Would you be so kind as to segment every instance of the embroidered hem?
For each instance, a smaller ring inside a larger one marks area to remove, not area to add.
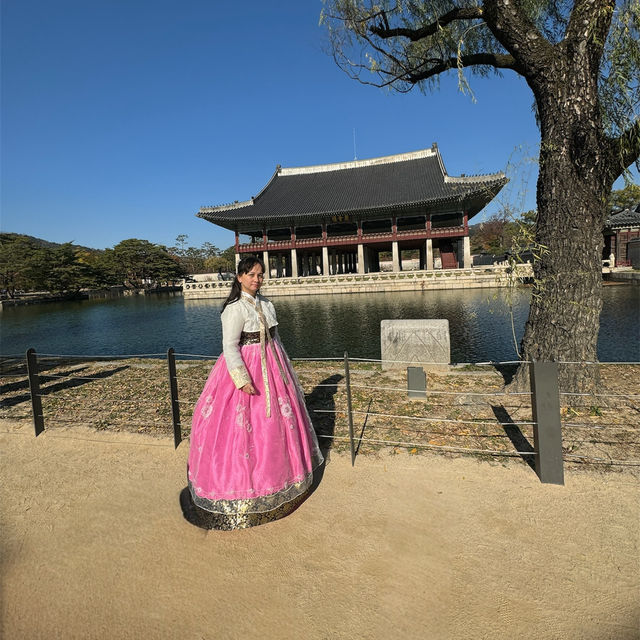
[[[196,506],[208,512],[230,516],[245,516],[251,514],[264,514],[276,510],[284,504],[293,500],[307,492],[313,482],[313,470],[306,474],[304,478],[298,482],[293,483],[274,493],[253,498],[237,499],[224,499],[214,500],[198,496],[189,476],[189,470],[187,469],[188,488],[193,501]],[[319,465],[315,464],[314,468]]]
[[[184,517],[189,523],[203,529],[228,531],[244,529],[268,523],[285,517],[292,513],[307,498],[307,493],[303,493],[271,511],[260,513],[232,514],[225,514],[209,512],[195,505],[189,488],[183,490],[180,497]]]

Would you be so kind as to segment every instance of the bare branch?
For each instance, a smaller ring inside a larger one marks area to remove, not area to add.
[[[370,71],[369,66],[362,63],[358,63],[344,57],[344,62],[334,53],[332,56],[336,65],[352,79],[358,81],[360,84],[382,88],[393,86],[395,91],[399,93],[407,93],[413,88],[413,84],[406,88],[401,87],[396,84],[399,79],[397,75],[381,68],[377,70],[378,75],[388,77],[388,80],[378,82],[374,82],[362,79],[360,75],[362,71]]]
[[[379,37],[385,39],[396,37],[405,37],[414,42],[435,34],[441,29],[452,22],[461,20],[482,19],[483,15],[481,7],[471,7],[469,8],[458,8],[438,17],[435,21],[428,25],[417,29],[397,28],[390,28],[385,13],[382,11],[383,25],[374,25],[369,28],[370,32]]]

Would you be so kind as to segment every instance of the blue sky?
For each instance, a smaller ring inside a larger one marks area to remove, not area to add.
[[[459,93],[455,76],[444,79],[436,94],[395,94],[350,80],[326,53],[326,33],[319,24],[320,0],[217,2],[206,0],[2,0],[2,230],[98,248],[110,247],[131,236],[170,246],[179,234],[188,234],[191,246],[210,242],[223,249],[233,244],[233,234],[194,216],[201,206],[227,203],[257,195],[279,165],[291,167],[353,160],[354,146],[359,159],[424,149],[437,141],[449,175],[489,173],[505,169],[513,179],[502,196],[523,209],[535,208],[535,158],[539,137],[531,109],[532,97],[527,85],[512,73],[493,79],[471,81],[477,102]],[[499,206],[495,201],[484,212],[490,214]]]

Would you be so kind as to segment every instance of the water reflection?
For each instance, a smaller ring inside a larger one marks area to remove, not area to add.
[[[353,357],[380,358],[380,321],[386,319],[447,318],[450,325],[452,360],[456,362],[495,360],[511,360],[517,357],[512,331],[508,296],[504,290],[479,289],[441,291],[335,295],[310,295],[292,298],[274,297],[280,324],[280,332],[290,354],[295,357],[341,357],[346,350]],[[179,353],[217,355],[221,349],[221,300],[185,300],[179,295],[156,295],[103,300],[95,300],[8,308],[2,311],[1,354],[21,354],[31,346],[41,353],[102,355],[164,353],[170,345]],[[638,313],[640,306],[640,286],[608,286],[603,291],[604,303],[598,349],[599,359],[609,361],[640,361]],[[523,289],[517,292],[512,304],[516,341],[520,341],[528,311],[529,290]]]
[[[450,326],[452,360],[457,361],[495,359],[498,352],[501,359],[512,359],[517,356],[511,335],[511,323],[507,309],[507,300],[503,292],[485,289],[481,290],[453,291],[403,292],[392,294],[364,294],[308,296],[297,298],[279,298],[275,300],[283,339],[292,353],[313,351],[313,355],[320,357],[339,356],[346,350],[353,356],[380,358],[380,322],[384,319],[448,319]],[[528,308],[528,294],[526,290],[518,295],[514,308],[515,325],[520,328],[516,338],[520,339]]]

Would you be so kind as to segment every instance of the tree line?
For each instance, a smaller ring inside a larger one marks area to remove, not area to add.
[[[535,231],[537,212],[533,209],[516,216],[512,211],[510,206],[506,204],[484,221],[473,225],[469,226],[470,246],[472,254],[491,254],[496,255],[509,253],[513,254],[524,253],[529,254],[535,243]],[[629,183],[624,188],[613,190],[608,198],[608,210],[613,214],[636,205],[640,202],[640,185]]]
[[[5,296],[14,297],[17,292],[45,291],[57,294],[74,294],[83,289],[122,286],[133,289],[152,288],[173,283],[189,274],[227,272],[235,270],[235,250],[233,246],[221,251],[211,243],[205,242],[199,247],[189,246],[187,234],[178,235],[173,246],[169,247],[134,238],[123,240],[112,248],[100,250],[77,246],[72,243],[56,244],[26,235],[11,233],[0,233],[0,290]],[[506,205],[483,222],[470,226],[471,253],[503,254],[530,253],[535,237],[536,211],[528,211],[516,216]],[[612,191],[607,205],[612,212],[627,208],[640,201],[640,185],[630,184],[624,188]]]
[[[134,238],[123,240],[112,248],[100,250],[77,246],[70,242],[59,244],[50,243],[30,236],[12,233],[0,233],[0,289],[4,295],[11,298],[22,292],[46,291],[50,293],[74,295],[83,289],[123,286],[132,289],[150,289],[174,283],[189,274],[232,270],[234,266],[234,246],[222,251],[207,241],[200,247],[187,246],[188,235],[181,235],[176,238],[176,246],[169,247]]]

